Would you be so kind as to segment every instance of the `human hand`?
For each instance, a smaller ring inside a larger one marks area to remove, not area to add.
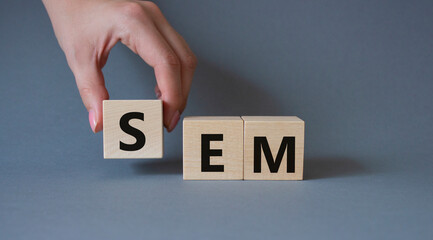
[[[107,60],[110,51],[119,40],[135,53],[139,55],[145,62],[154,68],[157,83],[155,90],[157,97],[163,101],[163,113],[164,125],[169,132],[173,130],[180,118],[181,114],[185,108],[197,60],[185,41],[173,28],[164,17],[160,10],[154,3],[146,1],[118,0],[43,0],[53,25],[54,30],[59,43],[66,56],[68,64],[74,75],[83,102],[89,113],[89,120],[91,128],[95,132],[102,130],[102,101],[110,98],[105,85],[102,70]]]

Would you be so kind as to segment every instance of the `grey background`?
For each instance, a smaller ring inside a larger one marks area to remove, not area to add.
[[[102,153],[102,134],[92,134],[88,125],[87,113],[81,102],[73,78],[55,38],[47,15],[40,1],[1,1],[0,13],[0,239],[211,239],[234,238],[265,239],[326,239],[433,239],[433,158],[433,108],[433,1],[159,1],[159,6],[172,24],[187,40],[200,60],[186,115],[297,115],[306,121],[305,181],[182,181],[182,131],[181,124],[172,134],[165,134],[165,159],[143,160],[104,160]],[[112,99],[153,99],[154,72],[125,47],[119,44],[113,50],[104,71]]]

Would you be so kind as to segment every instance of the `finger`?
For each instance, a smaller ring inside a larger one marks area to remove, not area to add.
[[[182,93],[180,64],[178,58],[173,52],[166,55],[161,55],[162,59],[157,61],[157,63],[153,65],[151,64],[154,68],[158,88],[160,91],[160,98],[163,102],[164,108],[164,123],[166,127],[169,132],[173,130],[177,124],[180,118],[180,115],[183,109],[184,103],[184,98]]]
[[[196,57],[189,47],[188,45],[181,35],[177,33],[173,27],[172,27],[158,8],[151,12],[155,20],[155,24],[158,29],[165,39],[175,52],[179,58],[181,65],[181,79],[182,91],[184,99],[184,102],[181,110],[183,111],[186,105],[195,69],[197,65],[197,61]],[[144,1],[142,4],[146,4]]]
[[[173,130],[179,120],[184,102],[182,92],[180,62],[176,54],[160,33],[152,22],[143,15],[143,20],[131,26],[130,26],[125,34],[120,36],[121,42],[128,46],[133,51],[139,55],[144,61],[154,68],[156,78],[158,87],[161,93],[161,99],[163,102],[164,110],[164,124],[168,131]]]
[[[89,113],[89,122],[93,132],[100,132],[103,128],[103,111],[102,104],[103,100],[107,100],[109,97],[107,90],[105,86],[104,79],[102,72],[96,65],[78,68],[74,72],[78,89],[84,104]]]

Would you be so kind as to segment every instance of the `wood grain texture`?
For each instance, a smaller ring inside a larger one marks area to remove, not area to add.
[[[303,180],[304,155],[304,133],[305,125],[304,121],[297,117],[285,116],[242,116],[244,123],[244,180]],[[283,137],[295,137],[295,169],[294,173],[287,173],[287,148],[284,154],[278,172],[272,173],[270,170],[262,149],[260,149],[261,153],[261,172],[257,173],[254,172],[254,137],[266,137],[271,152],[274,159],[275,159],[282,143]]]
[[[104,158],[162,158],[163,154],[163,133],[162,110],[162,100],[105,100],[103,103],[103,130],[104,152]],[[130,112],[142,112],[144,115],[144,120],[136,119],[131,119],[129,122],[130,125],[144,133],[145,137],[145,144],[141,149],[134,151],[125,151],[120,149],[120,141],[127,144],[133,144],[136,142],[136,138],[124,132],[120,127],[119,121],[123,115]]]
[[[187,180],[243,180],[243,120],[239,117],[185,117],[183,121],[183,178]],[[224,165],[224,172],[202,172],[202,134],[223,134],[223,141],[210,141],[210,149],[222,149],[222,156],[214,156],[210,157],[210,165]]]

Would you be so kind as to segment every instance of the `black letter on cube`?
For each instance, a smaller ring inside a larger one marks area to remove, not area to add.
[[[120,128],[126,133],[136,138],[136,142],[133,144],[126,144],[121,141],[120,142],[120,149],[126,151],[135,151],[139,150],[145,145],[146,139],[144,133],[139,130],[129,125],[129,121],[132,119],[139,119],[143,121],[144,121],[144,114],[140,112],[130,112],[123,115],[120,120]]]
[[[271,173],[277,173],[280,165],[282,161],[283,155],[287,147],[287,173],[295,173],[295,137],[284,137],[280,146],[276,159],[274,160],[266,137],[254,137],[254,173],[261,173],[261,150],[263,147],[263,152],[265,157]]]
[[[202,141],[201,148],[202,151],[201,156],[201,171],[204,172],[224,172],[224,165],[210,165],[210,156],[222,156],[222,150],[220,149],[210,149],[210,141],[222,141],[223,139],[223,134],[202,134],[201,137],[201,143]]]

